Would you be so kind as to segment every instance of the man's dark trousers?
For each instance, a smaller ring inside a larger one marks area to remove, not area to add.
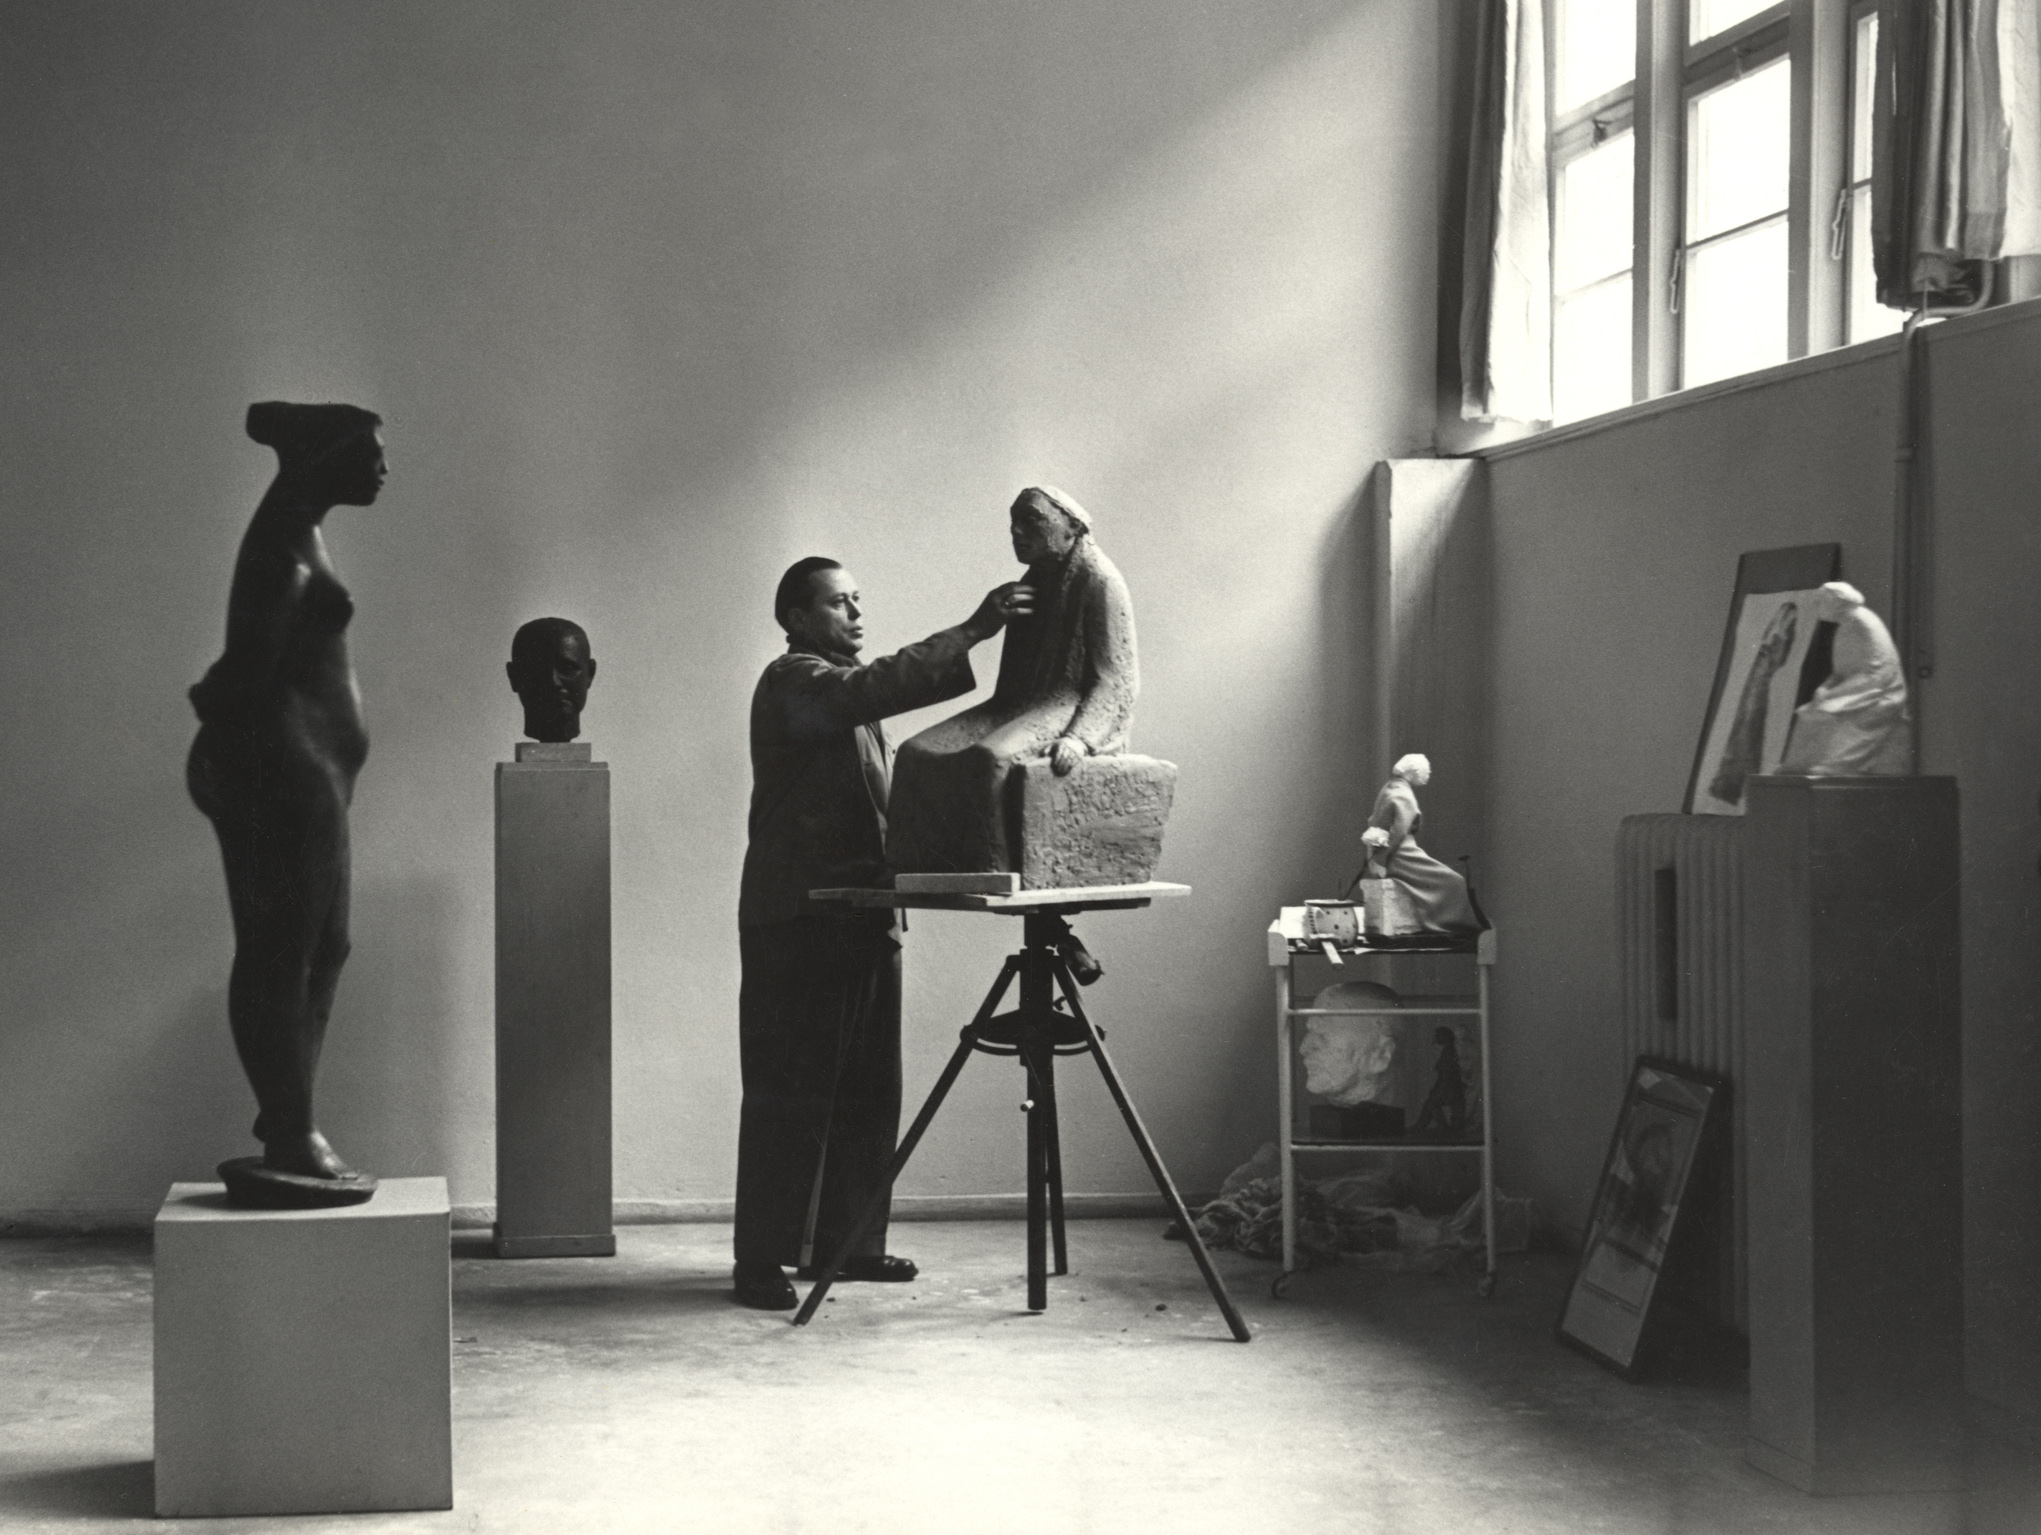
[[[823,1172],[813,1260],[825,1264],[880,1185],[895,1148],[901,1101],[900,1047],[901,963],[890,912],[808,916],[741,930],[740,1042],[743,1101],[740,1128],[734,1255],[742,1263],[797,1264],[819,1165]],[[887,1222],[884,1211],[858,1245],[858,1254],[884,1254]]]

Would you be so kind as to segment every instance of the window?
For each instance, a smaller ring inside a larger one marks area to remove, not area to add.
[[[1547,0],[1548,156],[1552,213],[1552,381],[1555,419],[1569,420],[1897,330],[1903,316],[1876,304],[1870,245],[1871,106],[1878,18],[1872,0]]]

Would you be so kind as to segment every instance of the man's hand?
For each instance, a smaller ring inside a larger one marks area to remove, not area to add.
[[[1056,739],[1051,750],[1052,772],[1057,776],[1067,776],[1078,762],[1090,754],[1088,745],[1077,738],[1067,736]]]
[[[1033,613],[1033,589],[1023,582],[1008,582],[989,591],[977,609],[963,625],[973,644],[980,643],[1000,631],[1009,619]]]

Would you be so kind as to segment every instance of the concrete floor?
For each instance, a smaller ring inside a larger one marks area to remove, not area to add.
[[[1022,1228],[1009,1222],[896,1225],[894,1247],[921,1262],[927,1277],[908,1287],[841,1286],[809,1329],[729,1303],[727,1226],[626,1226],[615,1260],[493,1261],[480,1237],[457,1233],[453,1274],[455,1509],[449,1513],[219,1522],[219,1527],[351,1532],[634,1530],[789,1532],[1340,1531],[1344,1535],[1792,1532],[1796,1535],[2028,1535],[2041,1529],[2041,1478],[2028,1455],[1986,1438],[1975,1446],[1966,1496],[1813,1500],[1741,1464],[1746,1400],[1733,1378],[1629,1386],[1549,1337],[1569,1265],[1550,1253],[1510,1260],[1500,1294],[1480,1302],[1469,1275],[1428,1276],[1343,1268],[1300,1276],[1282,1303],[1267,1293],[1273,1266],[1225,1253],[1219,1263],[1257,1335],[1246,1347],[1231,1342],[1182,1246],[1159,1241],[1157,1220],[1072,1222],[1072,1275],[1054,1282],[1047,1315],[1021,1312]],[[0,1529],[87,1531],[127,1527],[151,1514],[150,1268],[142,1240],[0,1240]]]

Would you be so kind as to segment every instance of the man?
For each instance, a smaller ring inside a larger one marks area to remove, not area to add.
[[[869,664],[860,665],[862,600],[854,579],[834,560],[811,556],[788,568],[774,596],[774,615],[788,636],[788,652],[768,665],[755,690],[749,721],[754,787],[739,909],[741,954],[740,1037],[743,1090],[735,1222],[735,1300],[759,1309],[790,1309],[797,1299],[782,1265],[812,1265],[832,1254],[881,1183],[895,1147],[900,1103],[900,956],[893,911],[818,906],[807,897],[815,888],[879,886],[888,878],[884,850],[889,771],[881,719],[960,696],[976,686],[967,652],[1031,607],[1029,588],[1012,582],[993,589],[967,621]],[[910,1260],[886,1255],[884,1218],[869,1231],[841,1275],[852,1280],[905,1281],[917,1273]]]

